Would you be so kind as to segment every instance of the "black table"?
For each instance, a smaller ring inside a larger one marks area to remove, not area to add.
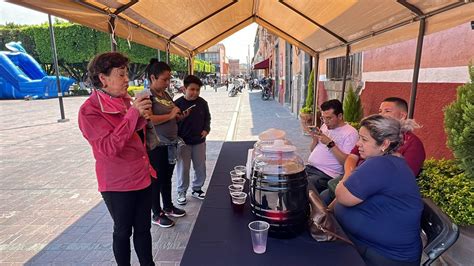
[[[354,247],[342,241],[326,242],[318,242],[312,239],[308,231],[295,238],[289,239],[280,239],[268,238],[266,253],[258,255],[253,252],[248,223],[254,220],[250,207],[250,200],[248,196],[243,213],[235,212],[232,207],[227,186],[231,183],[229,172],[237,165],[245,165],[247,156],[247,150],[253,146],[253,141],[245,142],[225,142],[222,147],[206,195],[182,259],[181,265],[301,265],[365,265],[362,259]],[[248,181],[244,190],[248,193]]]

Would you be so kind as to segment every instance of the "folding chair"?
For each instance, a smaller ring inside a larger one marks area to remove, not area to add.
[[[436,205],[429,199],[423,197],[424,208],[421,220],[421,228],[427,238],[427,242],[423,250],[423,252],[427,255],[428,259],[423,264],[422,266],[429,265],[439,257],[444,252],[452,246],[456,241],[459,235],[458,226],[451,222],[450,218]]]

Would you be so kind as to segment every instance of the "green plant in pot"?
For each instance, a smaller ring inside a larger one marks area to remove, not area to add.
[[[345,121],[352,125],[356,125],[359,123],[363,116],[363,110],[361,100],[358,96],[353,89],[352,85],[350,83],[347,95],[344,99],[343,107],[344,113],[344,121]]]
[[[308,83],[308,92],[306,97],[304,106],[301,108],[299,113],[301,125],[302,126],[303,134],[308,135],[309,135],[310,131],[308,127],[308,126],[313,125],[314,121],[313,120],[314,115],[313,110],[314,87],[314,68],[311,72],[310,77]]]

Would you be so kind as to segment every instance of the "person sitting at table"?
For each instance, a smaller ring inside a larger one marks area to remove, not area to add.
[[[311,182],[319,193],[327,188],[328,181],[343,174],[343,164],[348,154],[357,141],[358,137],[357,130],[345,122],[343,116],[343,110],[342,103],[336,99],[324,102],[321,106],[321,119],[324,123],[321,127],[311,131],[311,135],[313,140],[311,146],[312,151],[308,159],[308,164],[305,169],[308,175],[308,181]]]
[[[403,136],[403,143],[397,151],[406,160],[408,165],[415,175],[419,175],[425,159],[425,150],[422,141],[411,131],[406,131]],[[407,102],[403,99],[396,97],[390,97],[383,100],[379,108],[379,114],[399,120],[407,120],[408,108]],[[347,157],[344,163],[344,176],[349,176],[356,167],[364,161],[360,156],[357,144]],[[334,199],[334,191],[325,190],[320,195],[327,205]],[[330,182],[338,182],[334,180]],[[335,184],[331,187],[334,188]]]
[[[365,161],[349,176],[342,179],[337,186],[335,191],[336,197],[334,210],[336,218],[354,243],[367,265],[419,265],[422,246],[420,236],[420,220],[423,208],[423,204],[415,176],[405,160],[396,151],[403,142],[403,133],[413,129],[416,125],[413,120],[398,120],[380,115],[373,115],[362,119],[357,145],[360,155]]]
[[[425,157],[426,157],[424,147],[422,141],[411,131],[406,131],[403,136],[403,143],[397,151],[404,157],[415,176],[420,173]],[[403,99],[396,97],[390,97],[383,100],[379,108],[379,114],[399,120],[407,120],[408,108],[407,102]],[[363,160],[360,157],[357,146],[355,146],[347,158],[344,164],[344,171],[346,176],[350,175],[357,165],[361,164]]]

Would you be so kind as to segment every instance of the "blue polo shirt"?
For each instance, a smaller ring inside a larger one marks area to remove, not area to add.
[[[356,245],[375,249],[378,253],[390,259],[409,262],[418,260],[421,254],[420,221],[423,205],[415,177],[404,159],[391,155],[387,155],[370,158],[357,168],[344,184],[349,191],[363,202],[355,206],[347,207],[338,203],[335,207],[335,215],[345,231],[351,235]]]

